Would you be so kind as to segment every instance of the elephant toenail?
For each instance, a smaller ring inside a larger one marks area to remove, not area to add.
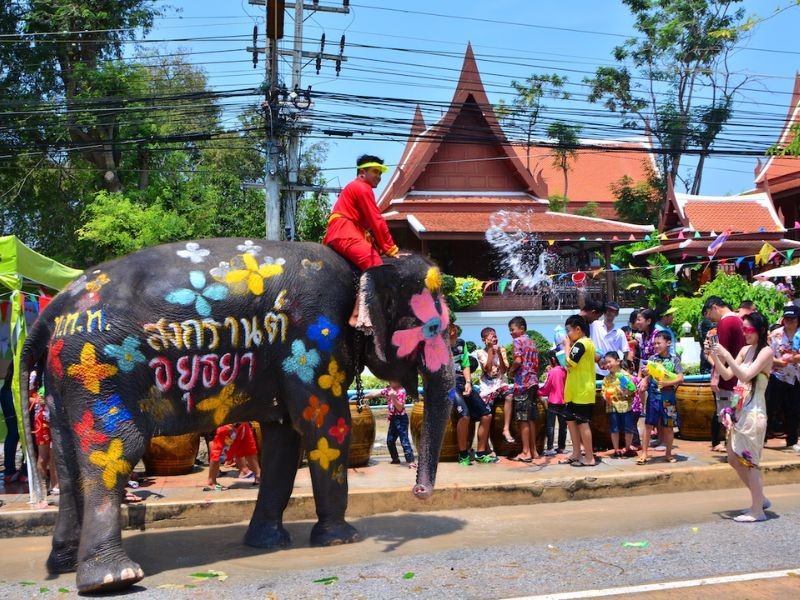
[[[115,582],[114,581],[114,578],[112,574],[109,573],[104,576],[103,583],[107,583],[106,584]]]

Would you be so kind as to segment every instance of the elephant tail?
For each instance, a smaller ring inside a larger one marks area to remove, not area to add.
[[[19,378],[20,386],[20,413],[18,417],[22,421],[25,445],[27,449],[29,475],[31,499],[35,506],[39,506],[46,501],[46,493],[43,482],[36,467],[36,462],[34,450],[35,444],[31,428],[31,420],[28,416],[29,396],[29,380],[31,370],[38,364],[43,364],[47,356],[50,333],[44,319],[38,318],[28,333],[20,358]]]

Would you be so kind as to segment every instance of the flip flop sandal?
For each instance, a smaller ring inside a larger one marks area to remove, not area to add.
[[[639,457],[636,462],[637,465],[645,465],[651,461],[651,457]]]
[[[579,459],[575,459],[571,457],[567,457],[566,459],[560,460],[558,462],[559,465],[570,465],[574,463],[580,462]]]
[[[511,434],[505,434],[504,432],[503,437],[506,442],[510,444],[515,443],[515,438],[510,435]]]
[[[229,488],[218,483],[212,487],[211,486],[207,486],[203,488],[204,493],[205,492],[214,491],[218,492],[227,491]]]
[[[666,458],[666,462],[671,463],[677,463],[678,461],[678,459],[676,457],[672,456],[673,457]]]

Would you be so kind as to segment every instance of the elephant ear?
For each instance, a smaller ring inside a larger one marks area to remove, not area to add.
[[[367,269],[362,275],[360,288],[363,301],[360,310],[366,310],[372,328],[376,357],[383,362],[386,362],[387,345],[390,338],[390,330],[397,317],[397,301],[399,289],[398,281],[399,273],[395,265],[383,265]]]

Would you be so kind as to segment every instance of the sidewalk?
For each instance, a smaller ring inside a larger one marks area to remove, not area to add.
[[[423,502],[410,495],[416,472],[403,465],[391,465],[384,446],[378,445],[369,466],[349,470],[349,501],[348,516],[352,518],[401,510],[415,512],[468,507],[544,503],[593,498],[743,487],[735,473],[726,463],[725,455],[711,451],[709,442],[678,440],[674,452],[680,460],[672,464],[663,461],[663,452],[652,451],[655,460],[644,466],[635,465],[635,459],[615,459],[607,457],[610,452],[601,452],[602,463],[593,468],[577,468],[556,463],[565,456],[546,457],[532,465],[501,458],[497,464],[463,466],[456,463],[440,463],[435,493],[431,499]],[[182,476],[146,478],[134,493],[145,499],[142,503],[123,505],[122,517],[124,529],[148,529],[226,524],[249,521],[258,491],[249,480],[236,480],[234,471],[218,480],[229,490],[203,492],[208,468],[196,467],[193,473]],[[8,489],[0,486],[0,537],[50,535],[55,520],[57,496],[47,497],[53,505],[45,509],[30,509],[26,486],[18,484]],[[784,440],[770,440],[761,455],[766,486],[793,483],[800,479],[800,455],[784,447]],[[303,467],[298,472],[293,495],[285,515],[287,521],[315,519],[314,505],[308,468]]]

